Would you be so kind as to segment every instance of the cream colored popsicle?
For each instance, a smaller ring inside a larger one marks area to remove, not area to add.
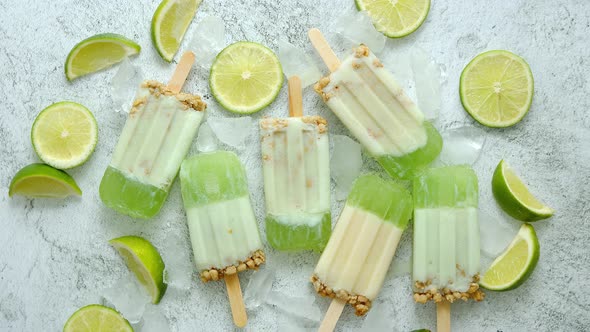
[[[385,180],[374,174],[360,176],[355,182],[331,237],[315,269],[311,280],[316,290],[320,295],[334,298],[338,302],[351,304],[359,316],[366,314],[381,288],[402,234],[406,228],[412,212],[412,200],[409,192],[394,181]]]

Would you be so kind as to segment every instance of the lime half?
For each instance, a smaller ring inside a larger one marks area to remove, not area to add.
[[[109,242],[119,253],[125,261],[128,267],[137,277],[141,284],[145,286],[152,298],[152,303],[157,304],[165,293],[167,287],[163,279],[165,265],[158,251],[149,241],[137,236],[125,236],[110,240]]]
[[[153,43],[160,56],[166,61],[170,62],[178,50],[182,41],[183,37],[191,22],[202,0],[165,0],[160,3],[153,16],[151,26],[151,34]]]
[[[92,113],[85,107],[77,103],[65,101],[52,104],[39,113],[33,124],[31,132],[31,138],[33,146],[40,159],[46,163],[56,168],[62,169],[66,169],[78,166],[84,163],[90,156],[93,152],[97,142],[98,136],[98,129],[96,121]]]
[[[109,33],[92,36],[82,41],[75,45],[68,55],[65,65],[65,74],[68,80],[72,80],[78,77],[92,73],[109,67],[121,61],[126,57],[140,53],[141,48],[137,43],[121,35]]]
[[[529,66],[524,59],[508,51],[502,50],[495,50],[479,54],[464,68],[460,80],[460,97],[464,108],[474,119],[483,125],[490,127],[508,127],[517,123],[527,114],[532,102],[534,87],[533,76]]]
[[[430,7],[430,0],[399,0],[395,1],[385,0],[356,0],[356,6],[361,11],[366,11],[371,18],[376,29],[388,37],[395,38],[403,37],[410,34],[419,28],[425,20],[428,14]]]
[[[81,308],[72,315],[64,325],[63,332],[133,332],[133,328],[123,316],[113,309],[97,304],[93,304]]]
[[[537,236],[531,224],[523,224],[517,235],[504,253],[497,257],[483,276],[480,282],[481,286],[487,289],[497,291],[506,291],[516,288],[526,281],[533,271],[536,266],[540,256],[540,248]]]
[[[17,172],[10,183],[9,192],[9,196],[19,195],[36,198],[64,198],[71,195],[76,195],[80,196],[82,192],[72,177],[63,171],[54,168],[44,164],[37,163],[26,166]]]
[[[248,114],[259,111],[274,101],[280,91],[283,81],[282,67],[279,60],[273,51],[261,44],[250,42],[237,42],[227,47],[219,53],[212,66],[210,76],[210,87],[213,95],[222,106],[235,113]]]
[[[519,177],[513,171],[504,160],[501,160],[494,172],[492,179],[492,189],[495,199],[503,210],[515,219],[523,221],[535,221],[548,218],[553,215],[554,210],[542,203],[535,197],[531,194],[529,190]]]

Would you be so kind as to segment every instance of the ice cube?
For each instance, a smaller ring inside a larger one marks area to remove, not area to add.
[[[441,162],[445,165],[458,165],[463,164],[472,165],[478,160],[486,138],[486,132],[480,128],[472,126],[465,126],[446,130],[441,134],[443,140],[443,147],[439,157]]]
[[[217,149],[217,139],[211,128],[207,122],[201,125],[198,132],[198,136],[196,142],[198,151],[203,152],[208,152],[213,151]]]
[[[161,253],[165,264],[164,280],[168,285],[170,287],[182,290],[188,290],[192,283],[192,275],[194,268],[191,261],[190,252],[190,245],[185,238],[169,232],[164,241],[166,245],[162,247]]]
[[[395,260],[392,265],[391,269],[391,273],[393,277],[401,276],[407,274],[411,273],[412,267],[412,261],[410,260]]]
[[[378,303],[374,305],[368,313],[362,324],[361,331],[384,331],[397,331],[393,326],[393,313],[389,310],[389,306],[383,303]]]
[[[254,272],[251,277],[244,293],[244,301],[246,308],[252,310],[257,308],[261,305],[266,302],[269,294],[271,290],[275,277],[275,271],[272,269],[267,267]]]
[[[358,143],[347,136],[339,135],[332,135],[331,140],[333,147],[330,161],[331,175],[335,182],[336,183],[335,194],[336,199],[342,201],[346,198],[352,186],[353,181],[358,177],[362,165],[361,148]]]
[[[243,150],[246,146],[246,142],[252,131],[252,121],[251,117],[248,116],[244,117],[227,118],[217,117],[209,117],[207,122],[218,139],[223,143],[238,150]]]
[[[314,322],[319,322],[321,317],[320,308],[315,304],[316,296],[309,294],[308,296],[296,297],[288,295],[275,291],[271,291],[267,299],[266,303],[274,306],[291,316],[307,319]]]
[[[171,332],[168,320],[162,311],[159,307],[155,305],[150,304],[146,306],[143,316],[142,321],[140,325],[139,332]]]
[[[189,48],[196,54],[196,63],[203,68],[209,70],[216,56],[225,47],[225,29],[224,22],[221,18],[214,16],[207,16],[197,25],[195,31],[189,44]]]
[[[416,94],[418,105],[428,120],[433,120],[437,118],[441,104],[441,94],[440,90],[441,80],[441,73],[440,68],[423,49],[415,45],[411,50],[412,68],[415,84]]]
[[[321,73],[317,66],[309,54],[306,54],[302,49],[298,48],[291,44],[286,40],[281,38],[279,41],[279,50],[278,54],[284,73],[287,78],[294,76],[299,76],[302,84],[302,89],[318,81],[321,77]]]
[[[120,63],[117,71],[111,80],[111,98],[113,102],[115,111],[118,112],[122,111],[128,113],[130,110],[137,90],[143,79],[143,74],[140,68],[132,64],[128,57],[127,57]]]
[[[152,300],[144,286],[140,285],[135,275],[128,273],[122,278],[114,283],[113,286],[102,291],[102,297],[106,300],[107,304],[111,306],[122,314],[130,323],[134,324],[139,322],[144,312],[145,306]]]
[[[479,210],[478,216],[479,218],[480,233],[481,251],[492,258],[495,258],[505,250],[512,241],[518,232],[518,230],[513,226],[502,220],[502,218],[496,217],[485,211]]]
[[[368,46],[374,53],[378,53],[383,49],[387,38],[381,33],[376,30],[371,19],[365,11],[352,10],[337,18],[333,26],[333,30],[339,34],[345,39],[349,41],[355,46],[362,43]]]

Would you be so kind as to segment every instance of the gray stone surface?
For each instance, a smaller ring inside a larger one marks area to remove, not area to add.
[[[107,209],[98,198],[98,185],[125,120],[124,115],[113,112],[108,85],[116,67],[68,83],[63,75],[63,63],[71,47],[86,37],[103,32],[119,32],[139,42],[144,49],[132,62],[141,66],[146,77],[166,81],[175,67],[159,59],[150,41],[150,20],[158,2],[102,0],[36,1],[2,0],[0,4],[0,74],[2,107],[0,125],[0,331],[57,331],[76,308],[100,301],[100,290],[113,284],[126,273],[126,266],[106,241],[116,236],[134,234],[146,237],[165,252],[167,232],[177,232],[189,248],[187,230],[178,183],[174,185],[167,203],[157,217],[149,221],[133,220]],[[475,123],[462,109],[457,91],[460,72],[472,57],[485,50],[500,48],[512,51],[526,58],[535,76],[535,94],[532,108],[522,122],[508,129],[484,128],[488,136],[483,155],[475,166],[481,182],[481,207],[503,218],[491,195],[490,180],[494,167],[503,157],[522,174],[534,193],[558,211],[552,219],[535,223],[542,250],[540,262],[531,278],[517,290],[504,293],[489,293],[484,303],[453,304],[453,323],[456,331],[585,331],[590,325],[590,249],[590,201],[590,117],[589,86],[590,6],[587,1],[452,1],[434,1],[427,20],[417,32],[406,38],[388,41],[382,56],[385,65],[394,61],[396,53],[417,43],[448,67],[448,82],[442,89],[444,106],[438,124],[441,129]],[[38,160],[31,147],[29,135],[33,119],[47,104],[68,99],[85,104],[97,117],[100,137],[95,153],[86,164],[70,171],[84,192],[83,197],[60,200],[32,200],[21,197],[8,198],[9,179],[22,167]],[[276,50],[278,37],[284,36],[297,46],[309,48],[306,32],[311,27],[320,27],[331,41],[336,41],[328,26],[343,11],[353,9],[352,0],[326,1],[238,1],[204,0],[195,21],[212,14],[222,17],[227,27],[227,42],[246,40],[261,42]],[[169,290],[160,305],[175,331],[233,330],[223,283],[203,284],[196,279],[188,291]],[[412,302],[409,275],[388,278],[375,305],[393,306],[391,325],[401,331],[436,326],[434,305],[417,305]],[[278,253],[267,247],[269,264],[278,270],[274,290],[295,294],[311,292],[308,278],[319,256],[312,253]],[[264,210],[258,143],[253,137],[251,146],[239,155],[247,166],[256,215],[262,221]],[[273,331],[292,323],[285,315],[266,306],[250,314],[249,331]],[[204,95],[210,106],[208,111],[215,116],[231,116],[210,97],[205,70],[194,68],[184,90]],[[306,112],[326,116],[333,134],[350,135],[309,88],[304,93]],[[278,99],[268,108],[253,116],[286,115],[287,95],[284,87]],[[347,307],[338,325],[341,330],[360,328],[362,321]],[[395,260],[407,259],[411,252],[411,231],[405,233]],[[328,308],[327,299],[317,299],[323,312]],[[246,285],[250,273],[242,273],[242,288]],[[366,158],[364,170],[377,168]],[[334,204],[332,213],[337,216],[342,205]]]

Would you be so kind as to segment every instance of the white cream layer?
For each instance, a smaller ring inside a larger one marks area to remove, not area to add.
[[[366,56],[355,57],[354,53],[344,60],[338,70],[330,75],[330,83],[322,90],[329,97],[327,104],[338,117],[369,152],[374,156],[388,155],[402,156],[412,152],[427,144],[427,134],[423,124],[424,118],[423,114],[395,80],[392,74],[384,68],[379,60],[372,52]]]
[[[477,209],[472,207],[465,208],[429,208],[415,209],[414,214],[413,267],[413,281],[425,282],[430,280],[432,284],[426,288],[448,288],[453,291],[466,292],[469,288],[473,276],[479,272],[480,266],[480,251],[479,226],[477,216]]]
[[[371,213],[358,208],[346,205],[329,241],[315,269],[316,275],[327,285],[335,291],[342,290],[355,294],[362,295],[372,300],[376,297],[381,287],[394,255],[403,231],[391,223],[383,220]]]
[[[175,96],[166,96],[162,94],[156,97],[150,93],[149,89],[141,87],[138,92],[136,99],[140,100],[145,98],[146,102],[137,107],[137,111],[130,113],[113,154],[112,160],[110,165],[128,176],[141,182],[161,188],[165,188],[170,185],[178,172],[181,163],[189,149],[205,112],[186,108]]]
[[[262,249],[262,245],[258,229],[258,225],[252,209],[249,197],[245,196],[236,199],[187,208],[188,224],[196,266],[199,271],[213,268],[222,269],[228,266],[243,262],[257,250]]]
[[[327,132],[320,132],[318,126],[314,123],[307,123],[298,118],[294,117],[280,120],[286,121],[287,125],[271,126],[273,119],[261,119],[261,133],[262,141],[261,146],[263,163],[264,186],[267,214],[290,216],[280,220],[287,222],[292,222],[297,225],[304,225],[315,226],[322,220],[321,214],[330,210],[329,146]],[[305,215],[321,213],[319,218],[306,218]],[[302,218],[296,218],[299,213]]]

